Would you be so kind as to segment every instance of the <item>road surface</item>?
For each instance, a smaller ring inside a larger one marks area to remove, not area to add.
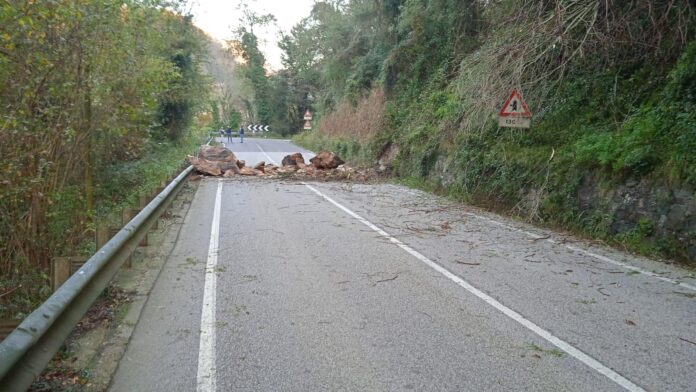
[[[696,280],[692,271],[602,248],[392,184],[310,183],[239,177],[231,179],[207,179],[201,182],[174,251],[161,272],[112,383],[111,391],[638,391],[696,391]],[[230,147],[250,165],[262,160],[278,163],[284,154],[302,150],[286,142],[247,138],[242,146],[236,141]]]

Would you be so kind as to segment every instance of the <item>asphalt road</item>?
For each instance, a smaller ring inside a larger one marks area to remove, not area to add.
[[[161,272],[111,386],[112,391],[540,391],[696,391],[696,278],[692,271],[606,249],[399,186],[300,182],[238,177],[224,180],[210,179],[202,181],[185,221],[177,246]],[[286,153],[303,151],[283,141],[245,139],[243,146],[236,138],[230,148],[250,165],[262,160],[278,163]]]

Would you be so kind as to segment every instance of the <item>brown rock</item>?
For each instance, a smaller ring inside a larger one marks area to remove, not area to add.
[[[225,147],[215,146],[202,145],[199,150],[198,158],[204,159],[209,161],[228,162],[236,161],[237,159],[233,152]]]
[[[189,163],[195,166],[198,162],[199,160],[198,158],[188,154],[186,158]]]
[[[223,173],[228,171],[232,171],[235,175],[240,173],[240,168],[239,170],[238,163],[239,161],[235,162],[218,162],[218,166]]]
[[[227,170],[226,172],[225,170],[223,177],[232,177],[237,175],[239,173],[236,173],[232,170]]]
[[[263,160],[256,165],[255,164],[254,169],[259,170],[263,172],[265,172],[265,163]]]
[[[203,145],[199,150],[198,157],[188,156],[187,159],[195,168],[198,172],[210,175],[217,176],[221,175],[226,172],[231,170],[235,174],[239,174],[239,167],[244,165],[243,161],[238,161],[233,152],[224,147]]]
[[[336,169],[337,172],[351,174],[355,172],[355,169],[352,168],[345,165],[339,165]]]
[[[295,154],[288,155],[283,158],[282,162],[282,166],[295,166],[299,164],[305,164],[304,158],[303,157],[301,153],[293,153]]]
[[[324,150],[319,152],[314,158],[310,159],[310,161],[315,168],[320,169],[333,169],[341,165],[345,162],[334,153],[331,151]]]
[[[188,156],[187,158],[189,162],[193,165],[196,170],[197,171],[204,174],[208,174],[214,176],[218,176],[222,174],[221,170],[218,166],[217,162],[211,162],[204,159]]]
[[[394,159],[399,152],[399,148],[394,144],[390,142],[384,148],[378,160],[378,171],[383,172],[391,170],[393,163]]]
[[[239,169],[243,169],[241,168],[245,167],[245,161],[243,160],[237,160],[236,163]]]
[[[299,168],[295,165],[287,165],[289,166],[284,166],[277,169],[276,172],[281,174],[288,173],[293,173],[297,171],[298,169]]]
[[[269,164],[267,166],[266,164],[263,168],[264,173],[268,174],[269,175],[275,175],[278,169],[276,166]]]
[[[260,171],[252,168],[246,167],[244,167],[240,169],[240,173],[241,175],[252,176],[258,176],[262,174],[264,174]]]

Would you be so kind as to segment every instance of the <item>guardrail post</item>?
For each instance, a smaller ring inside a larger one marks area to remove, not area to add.
[[[139,207],[140,209],[144,209],[147,205],[151,199],[147,196],[149,195],[140,195],[139,198]]]
[[[56,257],[52,260],[51,267],[51,287],[54,292],[73,274],[87,261],[87,257],[77,256],[73,256],[71,257]]]
[[[57,257],[52,260],[51,266],[51,285],[52,291],[56,291],[70,276],[71,268],[71,262],[70,258],[64,257]]]
[[[15,319],[0,319],[0,342],[12,332],[21,322],[21,320]]]
[[[96,236],[96,240],[97,250],[98,250],[102,247],[121,230],[119,228],[104,226],[97,228]]]
[[[98,226],[96,230],[96,249],[97,251],[102,247],[109,241],[112,236],[110,230],[108,226]]]
[[[139,210],[131,208],[127,208],[123,210],[122,215],[122,224],[124,227],[138,214]],[[124,263],[124,267],[130,269],[132,266],[132,255],[128,257]]]
[[[154,190],[153,190],[149,197],[150,200],[154,200],[155,198],[161,191],[158,191],[159,188],[158,188]],[[159,216],[158,219],[157,218],[152,226],[152,229],[158,229],[159,227]]]
[[[141,195],[139,198],[139,208],[140,209],[136,210],[136,214],[143,210],[149,202],[149,201],[145,195]],[[144,239],[141,241],[140,246],[148,246],[148,236],[146,235]]]

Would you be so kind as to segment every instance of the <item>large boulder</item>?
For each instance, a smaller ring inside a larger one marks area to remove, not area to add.
[[[341,165],[345,163],[342,159],[338,157],[335,153],[331,151],[323,150],[318,153],[314,158],[310,159],[310,161],[315,168],[320,169],[334,169]]]
[[[188,156],[187,159],[195,168],[198,172],[214,176],[219,176],[231,170],[233,174],[239,174],[239,162],[233,152],[224,147],[203,145],[199,148],[198,157]]]
[[[304,158],[303,157],[301,153],[293,153],[295,154],[288,155],[283,158],[282,163],[281,161],[282,166],[296,166],[299,164],[305,164]]]
[[[239,160],[238,162],[217,162],[218,166],[223,173],[230,171],[234,173],[234,174],[238,174],[240,173],[240,169],[238,165]]]
[[[212,162],[205,159],[194,157],[189,155],[187,158],[189,162],[193,165],[198,172],[214,176],[219,176],[223,173],[219,166],[218,167],[218,162]]]
[[[237,158],[232,151],[224,147],[218,146],[214,146],[202,145],[199,150],[198,157],[209,161],[226,162],[236,162]]]

